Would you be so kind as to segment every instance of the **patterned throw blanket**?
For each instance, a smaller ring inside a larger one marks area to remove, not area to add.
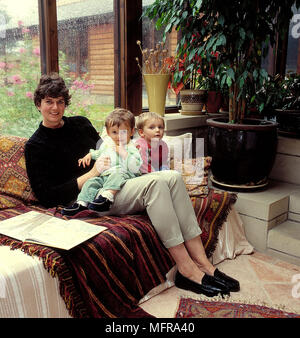
[[[70,315],[76,318],[86,318],[147,317],[151,316],[138,306],[139,300],[145,296],[151,289],[165,281],[167,272],[173,267],[174,261],[162,244],[155,231],[147,215],[133,215],[121,217],[101,217],[90,211],[86,211],[79,216],[89,223],[105,225],[108,229],[91,239],[68,251],[60,250],[38,245],[21,242],[0,234],[0,245],[7,245],[14,249],[19,249],[30,255],[36,255],[42,259],[45,267],[52,276],[57,276],[60,287],[60,293],[69,311]],[[211,190],[206,198],[196,197],[191,198],[199,224],[203,232],[201,236],[208,257],[212,255],[218,238],[218,232],[226,218],[231,206],[236,200],[236,195],[225,192]],[[45,209],[35,205],[21,204],[15,207],[0,210],[0,220],[6,219],[31,210],[35,210],[59,217],[60,213],[55,209]]]

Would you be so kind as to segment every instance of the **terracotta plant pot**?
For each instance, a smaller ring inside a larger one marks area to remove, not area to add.
[[[212,91],[208,91],[206,106],[206,112],[210,114],[218,113],[220,108],[221,108],[222,102],[222,95],[220,92]]]

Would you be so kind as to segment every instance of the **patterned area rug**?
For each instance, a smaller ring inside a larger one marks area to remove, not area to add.
[[[276,309],[261,305],[250,304],[236,303],[225,301],[209,301],[197,300],[190,298],[181,298],[177,312],[175,318],[300,318],[300,314],[290,312],[286,312],[280,309]]]

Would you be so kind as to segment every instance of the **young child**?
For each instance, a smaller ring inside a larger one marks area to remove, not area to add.
[[[105,124],[107,134],[98,150],[91,150],[88,154],[78,161],[79,165],[89,165],[92,159],[95,160],[101,158],[109,157],[110,161],[110,168],[105,170],[97,177],[91,178],[83,185],[82,189],[77,198],[77,200],[71,207],[65,207],[62,211],[63,215],[71,216],[87,208],[93,210],[100,212],[108,211],[114,201],[114,196],[121,188],[124,183],[129,179],[140,175],[140,168],[142,164],[142,160],[139,151],[131,140],[135,129],[135,117],[130,111],[121,108],[117,108],[106,117]]]
[[[156,113],[152,112],[143,113],[136,118],[136,126],[138,130],[140,137],[135,142],[136,146],[139,150],[143,161],[143,163],[140,169],[141,173],[143,174],[155,171],[169,170],[168,157],[168,146],[162,139],[164,132],[165,125],[164,124],[164,120],[161,116]]]

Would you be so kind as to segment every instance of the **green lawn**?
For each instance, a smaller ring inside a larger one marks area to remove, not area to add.
[[[24,137],[29,138],[34,132],[38,127],[41,121],[41,117],[40,113],[32,114],[25,113],[20,116],[19,114],[17,115],[12,112],[9,114],[4,114],[0,112],[0,133]],[[99,133],[101,133],[104,123],[105,118],[109,112],[113,110],[113,105],[105,105],[95,104],[89,107],[89,112],[79,112],[78,114],[70,113],[67,108],[65,115],[70,116],[81,115],[85,116],[90,119],[90,120]]]

